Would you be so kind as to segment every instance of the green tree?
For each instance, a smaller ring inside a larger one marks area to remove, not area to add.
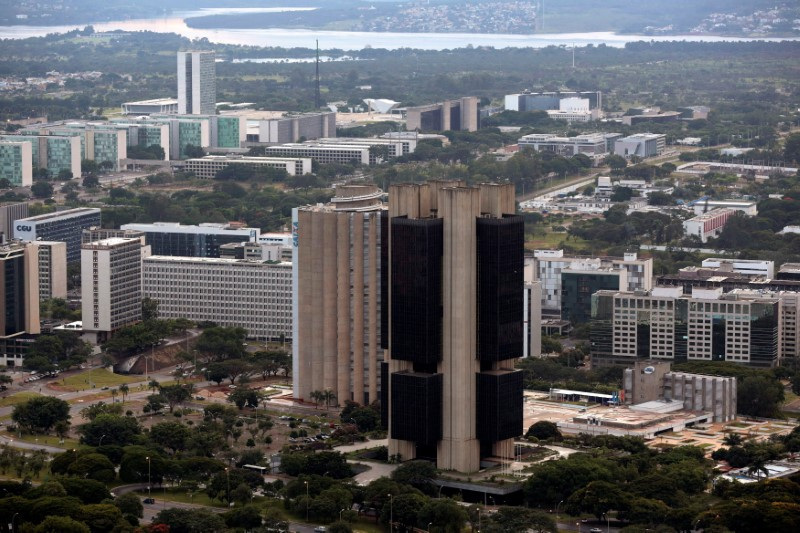
[[[78,429],[81,434],[81,442],[90,446],[99,446],[101,439],[104,444],[114,444],[122,446],[128,445],[136,442],[137,438],[141,433],[141,428],[137,420],[132,417],[121,416],[109,414],[101,414],[89,423],[85,424]]]
[[[548,421],[538,421],[529,427],[526,434],[526,437],[532,437],[541,440],[546,440],[550,439],[557,440],[561,440],[562,436],[555,423]]]
[[[67,470],[68,474],[83,478],[92,479],[103,482],[112,482],[116,476],[114,464],[104,455],[97,453],[90,453],[81,455],[70,464]]]
[[[613,170],[619,170],[623,169],[628,165],[627,161],[624,157],[617,155],[613,154],[605,157],[603,163],[608,166]]]
[[[143,506],[140,498],[136,493],[130,492],[119,496],[114,499],[114,505],[117,506],[120,511],[123,515],[131,515],[139,518],[143,518]]]
[[[419,460],[404,462],[396,469],[391,473],[391,479],[398,483],[403,484],[410,485],[424,492],[431,492],[433,488],[431,481],[437,477],[437,471],[435,465],[429,461]]]
[[[153,520],[153,524],[164,524],[169,526],[169,533],[204,533],[214,531],[222,531],[226,528],[222,517],[205,509],[195,509],[189,510],[174,508],[161,511]]]
[[[158,307],[159,305],[159,301],[148,297],[142,298],[142,320],[145,321],[156,319],[159,317]]]
[[[225,327],[216,326],[205,329],[198,338],[196,348],[202,355],[205,360],[209,362],[214,361],[222,361],[226,359],[239,358],[245,356],[244,343],[248,332],[243,328]]]
[[[43,396],[41,397],[35,397],[25,402],[15,406],[12,413],[12,420],[27,431],[33,433],[48,433],[59,422],[66,422],[70,420],[69,405],[66,401],[53,397]]]
[[[34,196],[38,198],[49,198],[53,195],[54,191],[53,185],[47,181],[39,180],[34,182],[31,186],[31,191]]]
[[[190,399],[193,391],[193,384],[175,384],[177,385],[159,386],[160,394],[166,401],[169,407],[169,411],[173,412],[175,406],[179,405]]]
[[[789,162],[800,163],[800,133],[794,133],[787,136],[784,141],[784,158]]]
[[[468,517],[466,510],[456,502],[446,498],[429,500],[419,513],[417,524],[419,525],[431,523],[432,527],[430,531],[438,533],[460,533]]]
[[[168,449],[173,453],[184,450],[190,437],[190,431],[186,426],[178,422],[163,422],[154,425],[151,429],[149,435],[150,439],[157,444]]]
[[[122,520],[122,514],[118,508],[111,504],[92,504],[90,505],[85,505],[81,507],[77,517],[81,522],[87,525],[92,533],[106,533],[113,530]]]
[[[91,533],[90,529],[87,525],[67,516],[52,516],[47,517],[33,529],[34,533]]]
[[[745,377],[737,386],[737,404],[739,414],[771,418],[779,415],[781,405],[784,400],[784,388],[777,380],[759,375]]]
[[[557,528],[555,520],[545,512],[529,509],[522,507],[504,507],[497,508],[497,512],[487,515],[483,522],[482,531],[489,533],[500,533],[520,531],[529,531],[537,533],[557,533]]]

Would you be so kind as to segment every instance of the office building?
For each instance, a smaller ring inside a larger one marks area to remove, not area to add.
[[[0,142],[6,141],[15,142],[29,142],[31,146],[31,164],[33,169],[46,169],[51,177],[55,177],[62,171],[70,171],[73,177],[81,177],[81,142],[78,136],[61,136],[26,134],[5,134],[0,136]]]
[[[774,261],[724,258],[705,258],[701,264],[701,268],[705,270],[714,270],[721,273],[734,273],[743,274],[749,276],[771,278],[775,277]]]
[[[127,147],[135,147],[148,148],[152,146],[158,146],[164,151],[164,160],[169,161],[171,156],[170,139],[170,127],[168,123],[164,122],[151,122],[134,118],[127,120],[116,119],[109,122],[108,127],[126,131]]]
[[[213,179],[219,171],[232,166],[239,168],[245,167],[256,170],[265,168],[282,170],[291,176],[308,174],[312,172],[312,160],[308,158],[253,157],[233,155],[211,155],[201,158],[186,159],[184,169],[189,172],[193,172],[198,178]]]
[[[67,247],[67,261],[71,263],[80,261],[80,249],[83,230],[101,225],[101,210],[97,208],[75,208],[14,220],[14,238],[29,242],[39,240],[65,242]]]
[[[168,126],[168,142],[164,142],[164,131],[148,132],[151,137],[145,140],[154,145],[156,140],[164,147],[169,159],[183,159],[187,157],[186,150],[188,146],[224,151],[236,151],[240,149],[246,139],[246,122],[243,117],[196,114],[154,114],[136,119],[128,119],[118,122],[130,125],[137,124],[143,126]],[[144,144],[140,138],[139,145]]]
[[[89,160],[115,171],[122,169],[123,165],[121,161],[127,158],[127,131],[116,127],[112,123],[97,121],[66,121],[56,123],[37,125],[22,129],[21,133],[33,135],[63,137],[78,137],[80,141],[80,154],[81,160]]]
[[[0,141],[0,177],[7,179],[11,184],[12,187],[28,187],[32,185],[33,165],[32,144],[28,141]]]
[[[663,154],[666,147],[666,135],[662,134],[641,133],[622,138],[616,140],[614,146],[614,154],[627,158],[635,156],[641,158],[655,157]]]
[[[14,238],[14,221],[20,219],[28,218],[28,202],[0,202],[0,245]]]
[[[757,202],[745,200],[716,200],[705,198],[690,203],[695,215],[700,215],[715,209],[727,209],[741,213],[746,216],[754,216],[758,214],[757,206]]]
[[[111,336],[118,329],[142,321],[142,260],[149,255],[149,247],[145,246],[142,238],[110,238],[104,240],[83,244],[81,248],[81,278],[82,320],[83,332],[96,335],[98,343]]]
[[[523,262],[524,222],[515,213],[514,193],[512,184],[484,184],[478,187],[451,186],[437,182],[391,186],[389,197],[390,230],[388,300],[388,356],[382,372],[390,454],[398,454],[403,459],[434,458],[439,469],[473,473],[479,470],[482,456],[513,457],[513,439],[522,433],[522,373],[514,370],[514,361],[523,355]]]
[[[663,112],[657,111],[659,112],[649,112],[640,114],[628,115],[627,114],[622,117],[622,123],[626,125],[631,126],[647,122],[648,123],[665,123],[675,121],[681,118],[681,113],[672,111]]]
[[[506,110],[525,112],[526,111],[544,111],[559,110],[564,106],[569,107],[577,99],[587,101],[589,110],[602,110],[602,93],[599,91],[585,91],[581,92],[573,91],[561,91],[557,92],[533,93],[522,93],[506,95],[504,99],[504,106]]]
[[[144,232],[133,230],[129,230],[109,228],[103,228],[96,226],[94,226],[82,231],[81,238],[81,243],[84,244],[96,241],[105,240],[111,238],[140,238],[145,236]]]
[[[309,158],[320,164],[329,164],[333,163],[370,165],[371,156],[369,147],[363,144],[329,144],[312,141],[302,143],[291,143],[264,147],[265,155],[269,157]]]
[[[621,364],[643,358],[682,361],[726,361],[762,367],[778,366],[780,356],[780,299],[764,297],[756,293],[735,293],[723,294],[722,289],[694,289],[686,296],[680,287],[659,287],[649,291],[626,292],[612,291],[599,291],[592,296],[591,351],[594,364]]]
[[[178,100],[173,98],[160,98],[140,101],[126,102],[122,104],[121,111],[123,115],[128,115],[141,116],[153,114],[178,114]]]
[[[592,111],[572,110],[554,110],[552,111],[547,111],[548,117],[554,120],[560,120],[569,123],[586,123],[596,119],[595,115]]]
[[[563,250],[535,250],[533,259],[534,263],[534,279],[542,282],[542,297],[541,304],[542,314],[549,318],[561,318],[563,307],[562,297],[564,288],[562,276],[563,272],[571,273],[569,286],[570,294],[570,310],[578,303],[576,299],[580,297],[585,305],[585,298],[592,294],[579,291],[589,290],[585,276],[596,274],[601,276],[595,282],[616,284],[618,290],[635,291],[652,289],[653,269],[653,262],[651,258],[642,259],[635,253],[626,253],[622,258],[608,257],[590,258],[565,256]]]
[[[246,227],[236,224],[205,223],[198,225],[183,225],[179,223],[165,222],[156,222],[151,224],[141,223],[134,223],[122,225],[120,229],[125,230],[134,230],[144,232],[147,244],[152,247],[152,255],[167,256],[208,257],[216,258],[220,256],[219,246],[228,243],[257,242],[260,233],[259,229]]]
[[[39,298],[41,301],[49,299],[58,298],[65,299],[67,296],[67,254],[66,243],[57,241],[36,241],[33,243],[38,249],[38,266]]]
[[[479,126],[478,97],[463,97],[457,100],[447,100],[443,102],[421,106],[407,108],[406,115],[406,130],[430,132],[435,131],[477,131]]]
[[[197,322],[210,321],[224,327],[241,327],[247,330],[249,338],[274,341],[290,339],[292,335],[292,267],[291,262],[270,262],[248,259],[151,256],[144,260],[142,269],[143,295],[158,301],[159,316],[166,319],[185,318]]]
[[[336,112],[313,112],[311,113],[287,114],[283,116],[257,120],[257,138],[251,139],[255,142],[274,144],[294,143],[306,140],[336,137]]]
[[[574,137],[562,137],[550,134],[529,134],[518,139],[518,144],[520,149],[528,148],[538,152],[551,152],[564,157],[571,157],[578,154],[584,154],[590,157],[597,158],[603,157],[613,150],[614,142],[622,135],[612,133],[581,134]]]
[[[295,208],[292,213],[293,280],[293,381],[295,397],[309,402],[313,391],[332,390],[339,405],[350,399],[366,406],[379,398],[379,363],[383,360],[385,311],[381,307],[385,292],[386,272],[382,263],[385,259],[387,234],[385,207],[381,201],[383,192],[375,186],[345,186],[337,187],[335,197],[327,204]]]
[[[560,295],[561,303],[560,318],[575,324],[583,324],[589,322],[591,315],[591,295],[601,290],[613,290],[617,291],[627,286],[627,272],[623,269],[618,269],[611,266],[601,266],[595,261],[574,261],[561,271],[561,290]]]
[[[691,218],[683,222],[684,233],[688,236],[696,236],[701,242],[706,243],[708,239],[718,237],[731,217],[736,213],[732,210],[723,208],[718,208],[705,213]]]
[[[635,361],[633,367],[625,369],[623,376],[623,390],[622,397],[625,405],[631,406],[632,410],[636,411],[638,406],[652,402],[680,402],[685,410],[696,412],[708,411],[713,414],[712,422],[723,423],[735,420],[737,409],[737,383],[735,377],[714,376],[671,371],[671,362],[649,360]]]
[[[371,148],[369,165],[377,163],[379,159],[384,162],[388,159],[398,157],[412,153],[416,150],[417,140],[412,138],[368,138],[346,137],[336,137],[332,138],[323,138],[319,139],[319,143],[332,145],[343,144],[353,146],[364,146]]]
[[[231,243],[225,244],[220,246],[220,258],[235,259],[243,259],[256,261],[285,262],[292,262],[293,250],[290,244],[280,244],[259,242]]]
[[[177,53],[178,112],[180,114],[196,114],[211,115],[216,114],[216,67],[214,51],[186,51]]]
[[[33,244],[14,242],[6,245],[0,245],[0,299],[4,312],[0,314],[0,364],[13,367],[21,366],[26,352],[33,340],[31,335],[40,334],[38,283],[38,270],[37,251]]]
[[[541,357],[542,316],[541,303],[542,284],[538,281],[525,281],[524,292],[523,323],[524,332],[523,345],[523,357],[532,357],[537,358]]]

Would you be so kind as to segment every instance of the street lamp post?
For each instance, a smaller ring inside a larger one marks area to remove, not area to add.
[[[19,513],[18,512],[13,514],[11,525],[12,533],[15,533],[16,531],[15,524],[15,520]]]
[[[342,519],[342,514],[345,510],[346,509],[341,509],[340,511],[339,520],[341,523]]]
[[[231,503],[230,500],[230,476],[229,478],[230,469],[226,467],[225,470],[226,474],[227,488],[227,501],[229,508]]]
[[[148,465],[148,499],[152,498],[151,497],[151,459],[148,455],[146,458]]]
[[[309,518],[309,486],[308,481],[304,481],[304,482],[306,489],[306,522],[308,522]]]
[[[393,531],[393,495],[391,494],[387,494],[390,499],[390,531]]]
[[[98,446],[99,448],[102,444],[102,440],[106,437],[106,434],[104,434],[100,437],[99,441]]]
[[[607,533],[610,533],[610,517],[607,512],[606,514],[607,526]]]
[[[430,533],[432,524],[432,522],[429,522],[427,528],[428,533]],[[480,531],[480,526],[479,529]]]
[[[560,500],[562,501],[559,501],[556,507],[556,522],[558,522],[559,518],[559,508],[561,504],[562,504],[564,500]]]

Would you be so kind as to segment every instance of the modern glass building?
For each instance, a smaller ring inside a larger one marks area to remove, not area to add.
[[[28,141],[0,141],[0,178],[8,179],[13,187],[28,186],[32,185],[32,170],[33,166],[32,143]]]
[[[591,346],[593,361],[602,364],[627,364],[638,358],[665,359],[679,361],[728,361],[762,367],[776,366],[779,361],[779,339],[781,331],[781,300],[756,294],[723,294],[722,289],[694,289],[690,295],[684,295],[681,288],[658,287],[650,291],[629,292],[599,291],[592,296]]]
[[[220,258],[220,245],[230,243],[257,242],[260,233],[260,229],[244,227],[233,227],[223,224],[208,223],[197,226],[185,226],[178,223],[157,222],[152,224],[141,224],[135,223],[122,225],[120,230],[135,230],[144,232],[147,245],[152,247],[152,255]]]
[[[31,143],[32,168],[45,168],[53,177],[63,170],[71,171],[74,177],[81,177],[81,142],[79,137],[75,136],[27,135],[0,135],[0,141],[22,142],[26,141]]]
[[[382,369],[382,416],[389,429],[389,453],[406,459],[425,458],[435,460],[438,468],[473,473],[480,468],[481,458],[491,456],[513,458],[515,437],[522,433],[523,413],[522,397],[523,373],[514,369],[514,360],[523,356],[523,267],[524,221],[514,213],[514,193],[512,184],[483,184],[478,187],[466,187],[457,181],[392,186],[389,193],[390,236],[388,258],[388,358]]]
[[[67,261],[71,263],[80,261],[80,249],[83,230],[101,225],[101,210],[97,208],[77,208],[54,212],[16,220],[14,222],[14,238],[30,242],[38,240],[49,241],[60,241],[67,243]]]

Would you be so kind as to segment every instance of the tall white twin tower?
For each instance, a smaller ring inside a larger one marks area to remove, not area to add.
[[[216,113],[216,82],[215,51],[183,51],[177,53],[178,106],[178,114],[212,115]]]

